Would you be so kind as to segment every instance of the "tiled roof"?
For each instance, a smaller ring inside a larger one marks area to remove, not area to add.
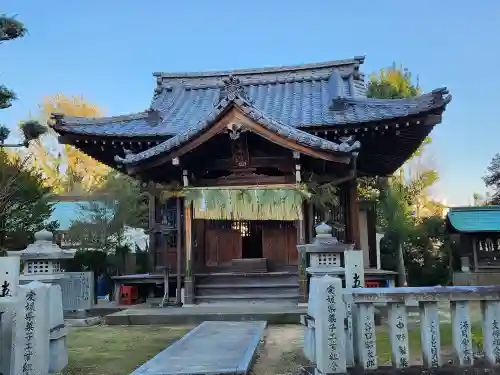
[[[133,164],[167,152],[183,145],[198,134],[202,132],[217,120],[220,115],[231,105],[235,105],[251,118],[272,132],[297,143],[318,150],[336,153],[349,153],[360,148],[360,142],[343,143],[339,144],[314,135],[285,124],[281,124],[274,120],[269,118],[261,111],[241,96],[230,93],[226,98],[222,99],[220,103],[202,120],[188,126],[173,137],[145,151],[136,154],[128,153],[124,159],[115,155],[115,161],[126,164]]]
[[[448,221],[452,228],[457,232],[467,232],[471,233],[478,232],[500,232],[500,206],[478,206],[476,207],[460,207],[450,208],[447,217],[448,217]]]
[[[163,73],[155,73],[158,85],[151,106],[159,115],[156,119],[148,117],[147,112],[126,116],[113,117],[104,119],[78,118],[64,118],[55,128],[67,132],[91,135],[132,137],[164,135],[179,135],[186,131],[186,127],[204,120],[212,114],[214,108],[222,98],[226,96],[224,79],[231,74],[239,78],[249,102],[266,117],[284,125],[296,128],[304,128],[320,126],[352,126],[373,121],[398,118],[429,111],[436,108],[444,107],[451,99],[446,90],[442,89],[412,99],[384,100],[366,99],[366,89],[363,74],[359,72],[359,66],[363,61],[363,57],[354,59],[287,67],[239,70],[228,72],[184,73],[167,74]]]

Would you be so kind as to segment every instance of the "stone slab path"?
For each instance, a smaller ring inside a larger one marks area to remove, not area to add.
[[[217,322],[207,321],[199,325],[179,340],[134,371],[131,375],[198,375],[205,374],[209,375],[226,374],[244,374],[248,373],[252,360],[268,323],[264,321],[244,322]]]

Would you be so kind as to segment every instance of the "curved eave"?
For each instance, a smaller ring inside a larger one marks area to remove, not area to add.
[[[205,141],[217,134],[225,127],[231,124],[232,120],[221,121],[231,108],[235,108],[243,114],[236,123],[244,122],[244,126],[275,143],[280,144],[282,140],[293,143],[297,151],[307,154],[309,149],[316,152],[309,152],[310,156],[319,157],[326,159],[348,163],[352,160],[352,153],[360,148],[359,142],[354,142],[350,144],[345,143],[339,144],[284,124],[279,123],[268,117],[244,98],[238,95],[230,95],[224,98],[204,120],[187,127],[184,131],[160,144],[145,151],[134,155],[130,154],[125,158],[116,157],[116,160],[126,165],[129,170],[140,165],[148,165],[151,160],[170,154],[172,159],[181,155],[198,146],[201,142],[193,147],[182,150],[183,146],[187,146],[191,142],[195,142],[202,134],[208,137]],[[245,122],[245,117],[262,126],[263,132],[249,122]],[[221,124],[219,129],[214,126],[217,124]]]
[[[436,112],[443,112],[451,101],[452,97],[447,88],[440,88],[428,93],[413,98],[395,99],[380,99],[340,97],[333,99],[332,111],[336,113],[337,120],[336,124],[322,125],[308,124],[300,127],[309,131],[337,130],[352,129],[369,126],[377,126],[380,122],[395,121],[410,117],[423,116],[429,113]]]
[[[379,125],[379,129],[375,130],[368,128],[366,132],[358,132],[358,138],[364,147],[358,158],[358,170],[362,173],[370,175],[391,175],[399,168],[415,153],[432,131],[434,127],[441,119],[441,115],[428,115],[423,117],[407,118],[403,121],[389,122],[384,126]]]
[[[68,135],[95,137],[138,138],[142,138],[164,136],[172,136],[172,133],[159,126],[159,114],[154,111],[147,111],[126,115],[94,118],[67,116],[52,112],[51,117],[52,122],[48,123],[50,127],[60,134],[64,133]]]
[[[451,208],[447,215],[447,223],[448,227],[452,232],[470,234],[486,232],[493,232],[497,233],[500,232],[500,206],[485,206],[483,207],[471,207]]]

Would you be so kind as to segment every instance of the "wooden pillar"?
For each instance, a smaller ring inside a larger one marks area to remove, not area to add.
[[[315,236],[315,219],[314,214],[315,216],[314,208],[312,203],[308,201],[306,201],[306,225],[307,231],[306,242],[310,243],[314,240]]]
[[[472,242],[473,258],[473,262],[474,262],[472,270],[476,271],[478,270],[478,240],[476,236],[471,236],[470,238]],[[462,250],[462,246],[461,244],[461,248]]]
[[[346,183],[347,191],[347,201],[348,205],[347,209],[348,215],[347,241],[355,244],[355,249],[360,250],[366,250],[360,248],[360,235],[359,212],[359,202],[357,192],[357,182],[356,177]]]
[[[155,238],[155,234],[154,230],[156,222],[156,204],[155,195],[151,193],[148,193],[148,201],[149,213],[148,217],[149,237],[149,242],[148,257],[151,271],[154,271],[156,266],[155,259],[156,247]]]
[[[371,204],[367,212],[367,229],[368,243],[369,249],[361,249],[369,252],[369,267],[367,265],[364,267],[370,268],[377,268],[378,262],[376,226],[376,209],[375,204]]]
[[[306,259],[302,259],[307,256],[305,252],[301,251],[298,258],[298,265],[299,287],[299,303],[307,303],[307,274],[305,269],[307,265]],[[304,216],[305,207],[306,203],[304,201],[300,207],[299,218],[296,223],[297,227],[297,244],[301,245],[306,243],[305,240],[305,234],[306,230]]]
[[[194,304],[194,278],[192,274],[192,202],[187,203],[185,199],[184,204],[184,217],[185,251],[185,261],[186,263],[184,285],[185,287],[185,300],[186,304]]]
[[[181,298],[181,287],[182,277],[181,273],[182,267],[182,227],[181,222],[182,218],[181,211],[182,211],[181,198],[177,196],[176,201],[176,230],[177,228],[176,237],[176,303],[179,307],[182,303]]]

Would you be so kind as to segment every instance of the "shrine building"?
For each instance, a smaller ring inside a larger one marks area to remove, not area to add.
[[[152,270],[167,266],[173,276],[177,274],[184,288],[187,303],[210,303],[232,300],[306,301],[307,283],[304,279],[306,262],[300,260],[296,245],[311,242],[317,222],[326,216],[338,239],[365,252],[365,279],[382,284],[395,276],[393,272],[381,270],[376,250],[374,209],[357,200],[357,178],[361,176],[387,176],[393,174],[414,153],[437,124],[451,98],[444,87],[416,97],[403,99],[371,99],[366,96],[367,84],[360,69],[365,57],[355,57],[351,59],[281,67],[189,73],[155,73],[156,86],[151,104],[145,111],[127,115],[97,118],[77,118],[53,113],[51,125],[60,136],[60,143],[70,144],[103,163],[139,179],[150,187],[150,255]],[[311,184],[335,186],[336,198],[326,210],[307,197]],[[166,199],[166,191],[175,186],[182,189],[180,197]]]
[[[452,243],[455,249],[455,257],[460,259],[460,270],[453,273],[453,285],[500,285],[500,206],[494,205],[491,206],[451,207],[447,215],[447,230],[452,236]]]

